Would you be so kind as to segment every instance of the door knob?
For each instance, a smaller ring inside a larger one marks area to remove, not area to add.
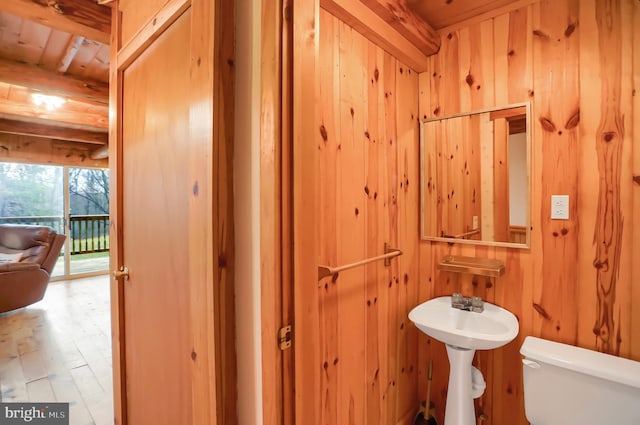
[[[119,270],[111,272],[113,273],[113,278],[117,280],[123,278],[125,281],[129,279],[129,271],[127,267],[126,266],[122,266]]]

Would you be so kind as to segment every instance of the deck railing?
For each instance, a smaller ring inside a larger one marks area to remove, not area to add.
[[[70,232],[70,255],[89,253],[102,252],[109,252],[109,215],[104,214],[100,215],[71,215],[69,224]]]
[[[69,230],[68,235],[69,239],[70,253],[72,255],[101,252],[109,252],[109,215],[105,214],[99,215],[71,215],[69,218]],[[64,218],[61,216],[25,216],[21,217],[0,217],[0,224],[21,224],[42,225],[51,227],[59,233],[64,233]]]

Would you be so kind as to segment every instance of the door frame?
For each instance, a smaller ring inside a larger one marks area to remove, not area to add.
[[[111,244],[110,259],[112,272],[124,266],[122,245],[123,231],[122,113],[124,72],[149,46],[187,10],[191,9],[190,73],[191,79],[189,122],[189,180],[194,182],[187,206],[189,217],[189,269],[192,357],[191,389],[193,396],[193,424],[237,424],[236,403],[236,375],[234,309],[232,166],[233,142],[233,57],[234,53],[233,20],[235,0],[170,0],[151,17],[125,45],[121,39],[122,14],[119,10],[119,0],[112,2],[109,145],[111,188]],[[125,328],[123,280],[111,275],[111,301],[114,396],[114,416],[116,424],[127,425],[127,406],[124,334]]]
[[[320,379],[317,277],[316,194],[317,156],[316,149],[317,129],[315,105],[316,87],[317,33],[319,21],[319,0],[261,0],[262,11],[260,143],[261,211],[273,211],[273,215],[261,214],[261,225],[262,387],[263,423],[293,424],[320,423]],[[278,346],[278,330],[285,325],[292,325],[293,332],[291,348],[281,351]]]

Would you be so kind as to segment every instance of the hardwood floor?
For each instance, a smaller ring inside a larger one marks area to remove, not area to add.
[[[6,402],[30,401],[39,402],[70,402],[70,425],[113,424],[113,398],[109,296],[109,277],[105,275],[90,278],[50,283],[43,301],[14,312],[0,314],[0,400]]]

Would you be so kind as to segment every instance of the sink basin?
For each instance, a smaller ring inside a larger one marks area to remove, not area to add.
[[[451,296],[446,296],[433,299],[423,303],[411,310],[409,317],[422,332],[450,346],[472,350],[480,349],[486,350],[500,347],[512,341],[518,334],[519,326],[516,317],[510,312],[502,308],[486,302],[484,304],[484,311],[480,313],[461,310],[451,307]]]

